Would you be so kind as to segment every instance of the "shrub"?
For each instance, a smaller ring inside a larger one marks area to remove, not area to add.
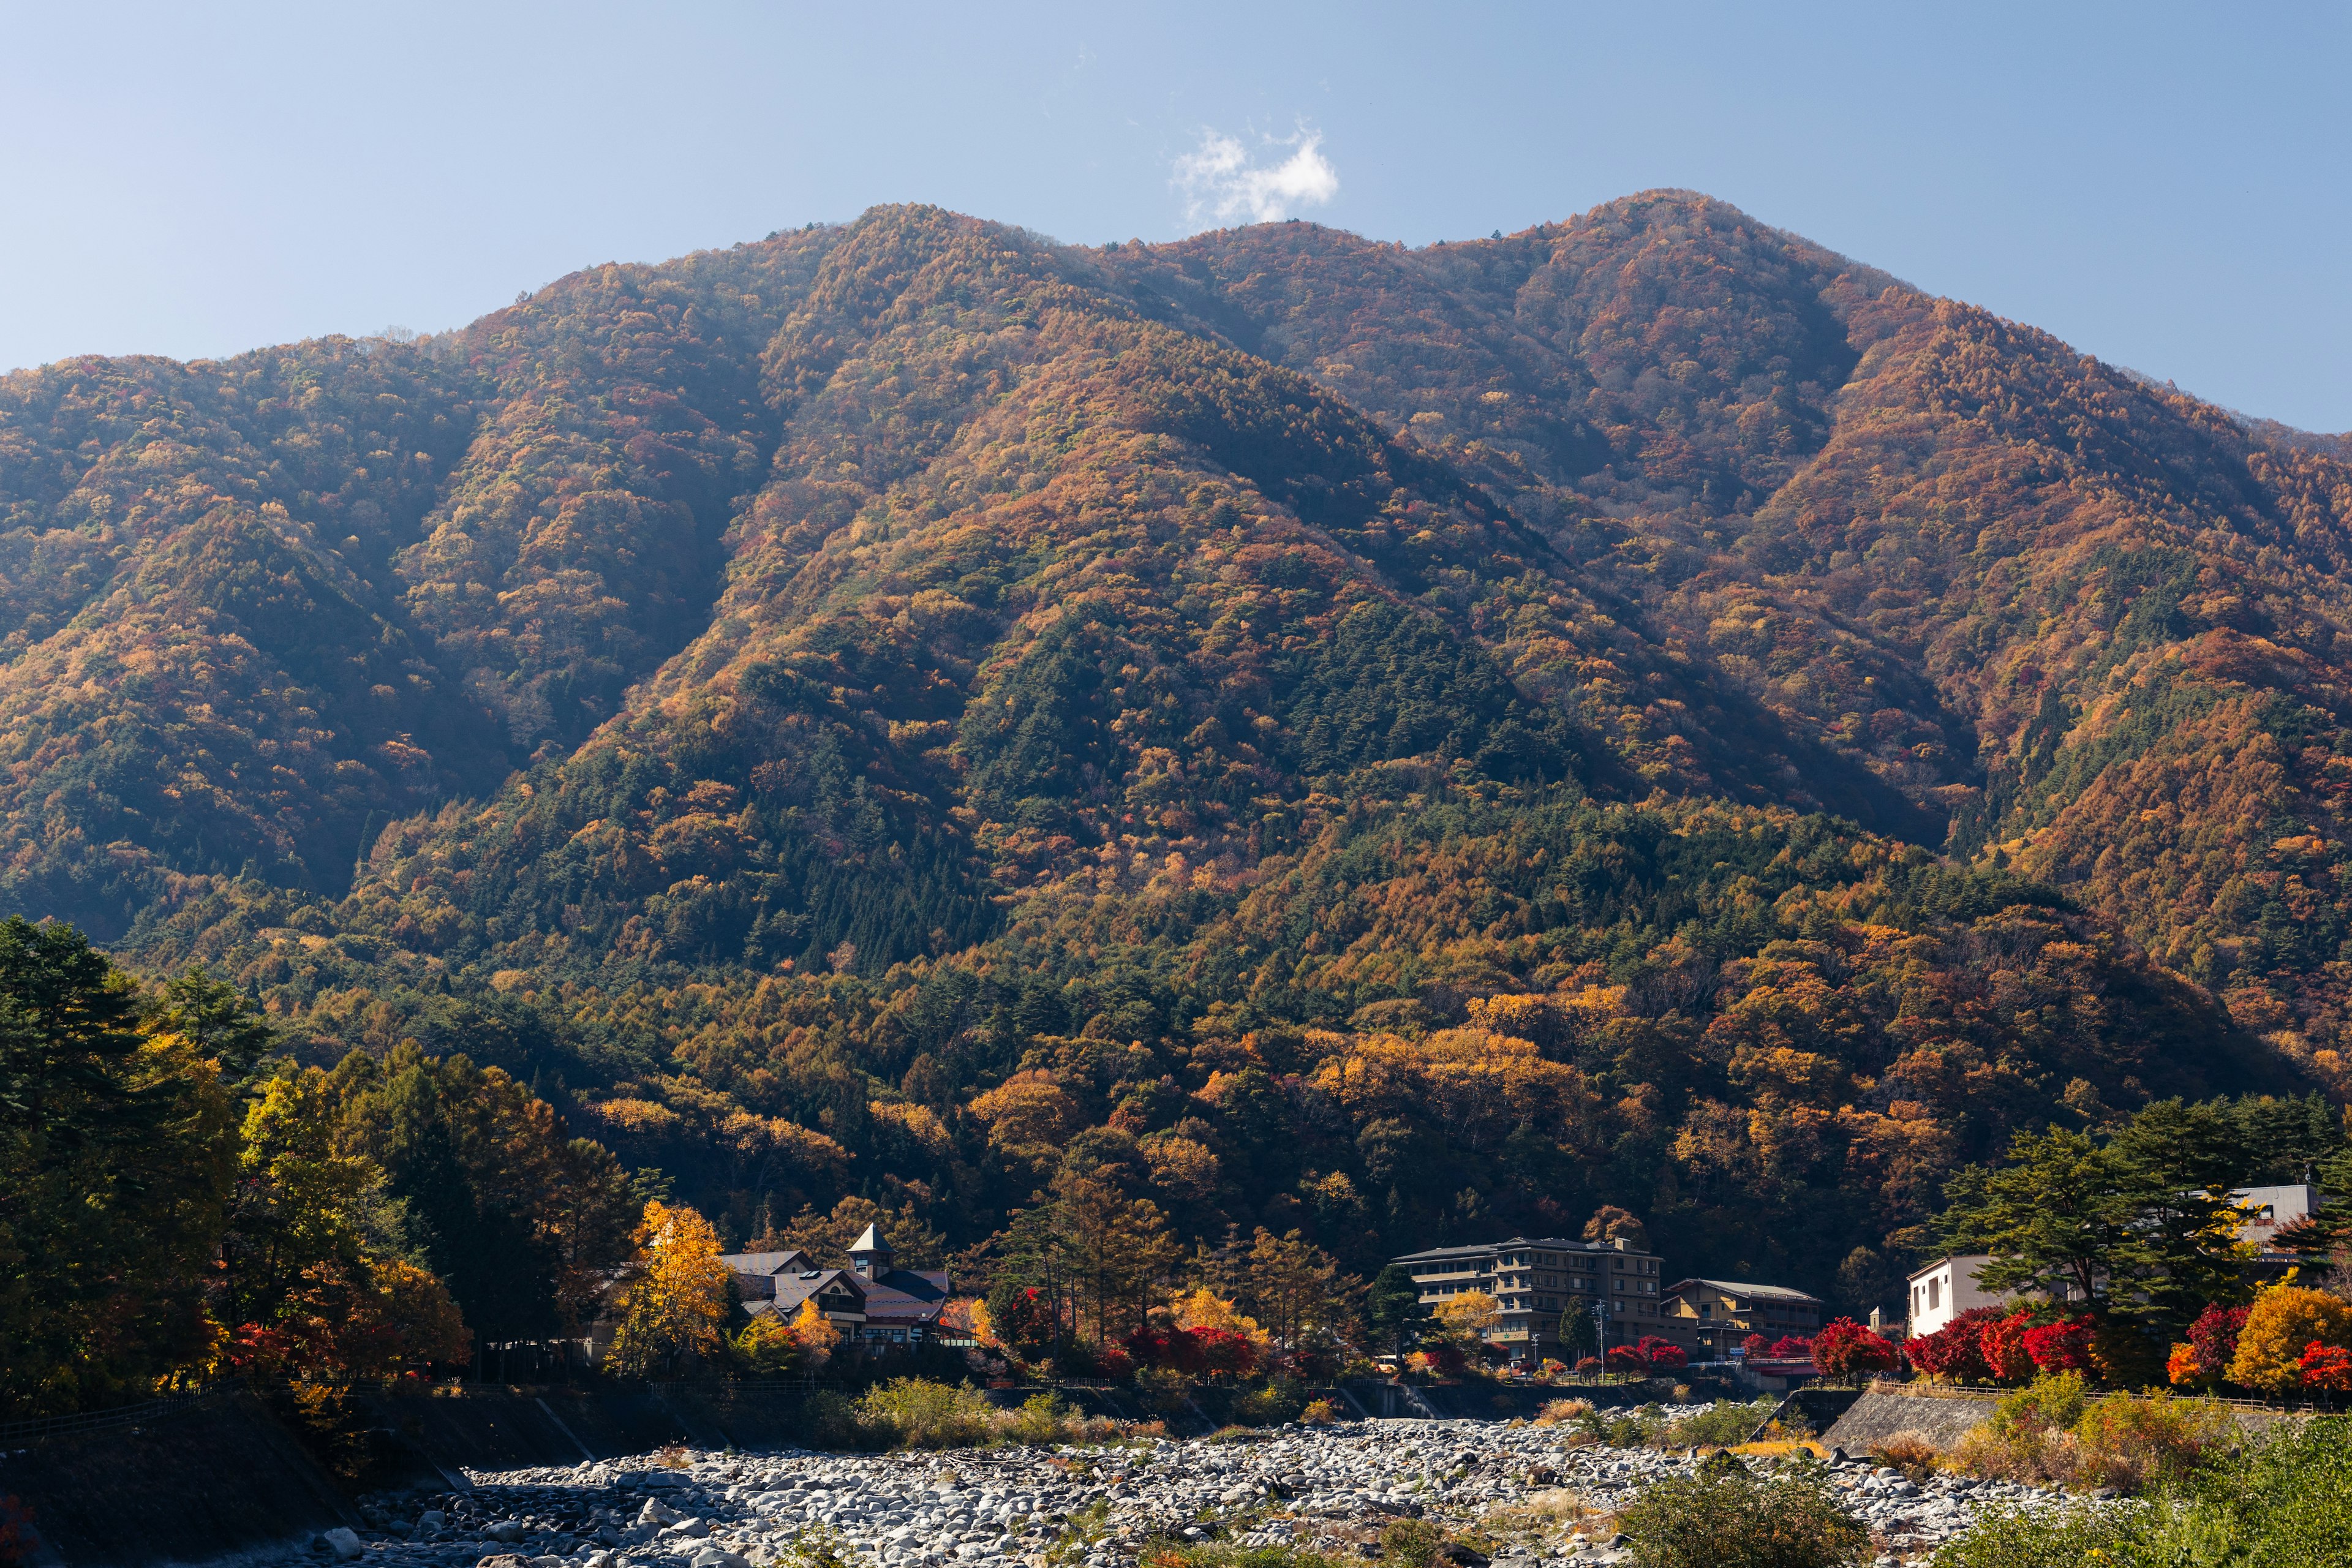
[[[1327,1398],[1318,1398],[1308,1402],[1300,1413],[1299,1419],[1308,1425],[1321,1426],[1335,1424],[1339,1418],[1339,1409],[1336,1403]]]
[[[2226,1410],[2209,1400],[2178,1400],[2166,1391],[2158,1391],[2146,1396],[2113,1395],[2089,1406],[2075,1424],[2074,1432],[2081,1447],[2080,1467],[2073,1479],[2082,1484],[2106,1484],[2135,1492],[2157,1485],[2175,1485],[2188,1479],[2200,1464],[2237,1439],[2238,1428]]]
[[[1234,1423],[1253,1426],[1274,1425],[1290,1420],[1303,1409],[1305,1402],[1298,1385],[1287,1380],[1278,1380],[1265,1388],[1240,1395],[1230,1402],[1229,1414]]]
[[[862,1447],[874,1446],[877,1435],[859,1421],[858,1407],[841,1394],[827,1390],[814,1394],[803,1408],[803,1418],[808,1422],[811,1445],[822,1448]],[[679,1465],[668,1468],[683,1468],[685,1460],[681,1452]]]
[[[1604,1363],[1600,1358],[1588,1356],[1580,1359],[1576,1364],[1576,1372],[1581,1374],[1591,1375],[1601,1373],[1604,1367]]]
[[[1966,1434],[1952,1454],[1956,1466],[1976,1474],[1998,1479],[2033,1482],[2071,1480],[2080,1465],[2080,1445],[2072,1430],[2082,1416],[2087,1402],[2084,1382],[2079,1373],[2047,1374],[2000,1400],[1990,1420]]]
[[[1646,1373],[1650,1363],[1637,1347],[1622,1345],[1610,1348],[1605,1354],[1604,1361],[1609,1370],[1637,1376]]]
[[[1773,1401],[1764,1400],[1752,1405],[1718,1402],[1707,1409],[1678,1419],[1665,1428],[1663,1438],[1668,1446],[1677,1447],[1727,1447],[1747,1442],[1773,1412]]]
[[[923,1447],[969,1447],[983,1442],[992,1434],[995,1413],[980,1391],[968,1384],[950,1384],[919,1377],[900,1377],[869,1390],[859,1403],[860,1424],[878,1430],[898,1446]]]
[[[1071,1410],[1051,1392],[1030,1396],[1014,1414],[1003,1419],[998,1433],[1005,1441],[1038,1447],[1051,1446],[1069,1440]]]
[[[2328,1417],[2304,1423],[2283,1423],[2243,1458],[2206,1463],[2172,1500],[2095,1513],[1990,1513],[1937,1553],[1934,1568],[2074,1568],[2091,1562],[2171,1568],[2218,1568],[2223,1564],[2286,1568],[2352,1563],[2352,1419]]]
[[[1644,1490],[1620,1515],[1620,1527],[1631,1540],[1628,1560],[1638,1568],[1828,1568],[1866,1561],[1870,1547],[1867,1530],[1810,1479],[1797,1476],[1763,1481],[1729,1465],[1705,1476],[1669,1479]]]
[[[1539,1409],[1536,1421],[1536,1425],[1548,1426],[1575,1421],[1591,1413],[1594,1408],[1590,1402],[1582,1399],[1558,1399],[1546,1402]]]
[[[1891,1435],[1874,1446],[1872,1452],[1881,1464],[1902,1471],[1916,1482],[1923,1480],[1937,1468],[1940,1452],[1921,1434],[1913,1431],[1902,1431]]]
[[[2352,1346],[2352,1305],[2326,1292],[2281,1284],[2263,1290],[2251,1307],[2226,1375],[2232,1383],[2274,1394],[2290,1391],[2300,1382],[2303,1348],[2315,1341],[2326,1345]]]
[[[1383,1562],[1399,1564],[1401,1568],[1429,1568],[1436,1560],[1444,1545],[1444,1535],[1435,1524],[1423,1520],[1407,1518],[1393,1521],[1382,1529],[1381,1539],[1381,1557]]]
[[[2078,1373],[2048,1374],[2000,1401],[1990,1422],[1967,1434],[1954,1454],[1958,1468],[1999,1479],[2084,1485],[2102,1484],[2133,1491],[2184,1481],[2204,1461],[2236,1439],[2237,1428],[2225,1409],[2208,1400],[2179,1400],[2164,1390],[2147,1396],[2116,1395],[2090,1404]]]
[[[2138,1535],[2136,1515],[2129,1510],[2029,1510],[2000,1508],[1982,1514],[1966,1531],[1939,1549],[1931,1561],[1934,1568],[2082,1568],[2085,1563],[2121,1562],[2121,1554]]]
[[[1896,1353],[1893,1343],[1848,1316],[1832,1321],[1813,1336],[1810,1352],[1814,1363],[1823,1376],[1845,1382],[1870,1372],[1889,1370],[1895,1364]]]

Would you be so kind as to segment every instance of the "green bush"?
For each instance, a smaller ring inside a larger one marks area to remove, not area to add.
[[[1444,1542],[1444,1534],[1436,1525],[1425,1520],[1403,1518],[1391,1521],[1382,1531],[1381,1540],[1381,1561],[1405,1568],[1428,1568],[1436,1561]]]
[[[1291,1380],[1276,1380],[1265,1388],[1242,1394],[1233,1400],[1229,1408],[1230,1420],[1234,1424],[1254,1426],[1278,1425],[1296,1418],[1304,1408],[1306,1403],[1301,1386]]]
[[[1703,1411],[1674,1421],[1664,1428],[1662,1441],[1670,1447],[1731,1447],[1748,1442],[1759,1426],[1771,1415],[1776,1404],[1768,1398],[1750,1404],[1718,1403]]]
[[[2122,1555],[2139,1536],[2140,1517],[2135,1513],[2000,1510],[1985,1514],[1961,1536],[1939,1549],[1932,1560],[1933,1568],[2080,1568],[2101,1561],[2095,1552],[2118,1563],[2132,1561]]]
[[[810,1446],[821,1448],[855,1448],[875,1447],[877,1434],[861,1422],[858,1406],[841,1394],[827,1390],[814,1394],[803,1407],[803,1415],[808,1426]]]
[[[1071,1441],[1073,1433],[1072,1410],[1055,1395],[1049,1392],[1030,1396],[999,1428],[999,1434],[1004,1441],[1039,1447],[1051,1446]]]
[[[1934,1568],[2075,1568],[2080,1563],[2106,1563],[2116,1568],[2331,1568],[2352,1562],[2352,1418],[2333,1416],[2282,1426],[2248,1455],[2208,1459],[2186,1481],[2155,1502],[2089,1514],[1990,1515],[1938,1552]]]
[[[985,1442],[994,1434],[995,1412],[979,1390],[968,1384],[951,1384],[918,1377],[900,1377],[869,1390],[858,1405],[860,1424],[882,1431],[895,1446],[937,1448],[975,1446]]]
[[[1676,1478],[1649,1488],[1620,1516],[1620,1527],[1631,1540],[1629,1561],[1639,1568],[1832,1568],[1866,1561],[1870,1548],[1868,1531],[1810,1478],[1800,1475],[1764,1480],[1726,1465],[1705,1478]]]
[[[2080,1375],[2071,1373],[2044,1377],[2000,1399],[1990,1420],[1965,1435],[1954,1451],[1953,1461],[1960,1469],[1997,1479],[2085,1486],[2109,1485],[2130,1491],[2179,1483],[2208,1456],[2236,1439],[2236,1426],[2225,1409],[2210,1400],[2179,1400],[2164,1390],[2147,1395],[2116,1394],[2091,1402]]]

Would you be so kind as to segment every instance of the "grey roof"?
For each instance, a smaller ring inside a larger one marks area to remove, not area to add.
[[[887,1253],[891,1250],[878,1236],[877,1227],[871,1223],[848,1250],[853,1254],[863,1252],[871,1253]]]
[[[814,1269],[772,1276],[774,1297],[746,1301],[746,1310],[754,1315],[772,1310],[789,1316],[796,1315],[805,1300],[836,1285],[845,1286],[851,1300],[845,1307],[832,1309],[863,1314],[868,1294],[864,1281],[845,1269]]]
[[[814,1266],[803,1250],[793,1248],[783,1250],[722,1255],[721,1259],[733,1273],[745,1276],[772,1275],[785,1271],[803,1271]]]
[[[1733,1294],[1823,1305],[1821,1299],[1795,1289],[1738,1281],[1703,1278],[1694,1278],[1678,1281],[1667,1289],[1664,1294],[1675,1294],[1691,1286],[1708,1287]]]
[[[1492,1243],[1427,1249],[1393,1258],[1391,1262],[1405,1263],[1480,1258],[1507,1249],[1536,1248],[1558,1251],[1596,1252],[1616,1255],[1619,1250],[1612,1242],[1588,1241],[1559,1237],[1514,1237]],[[1646,1248],[1627,1248],[1629,1256],[1655,1256]]]

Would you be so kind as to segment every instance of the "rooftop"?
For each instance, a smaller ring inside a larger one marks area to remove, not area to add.
[[[1741,1281],[1700,1278],[1679,1280],[1667,1289],[1665,1294],[1675,1294],[1694,1287],[1709,1288],[1735,1295],[1811,1304],[1817,1306],[1825,1304],[1819,1298],[1794,1289]]]

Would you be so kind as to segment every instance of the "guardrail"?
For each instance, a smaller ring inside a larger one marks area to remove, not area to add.
[[[135,1405],[100,1410],[0,1423],[0,1448],[30,1446],[58,1436],[142,1424],[181,1414],[216,1398],[224,1390],[217,1384]]]

